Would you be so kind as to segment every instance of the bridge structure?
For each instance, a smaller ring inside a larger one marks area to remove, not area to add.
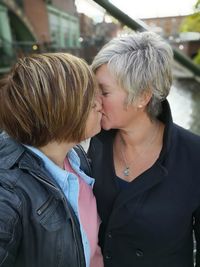
[[[16,1],[12,0],[1,0],[0,5],[0,74],[7,72],[9,70],[10,66],[15,60],[17,55],[15,55],[21,51],[28,51],[32,50],[33,45],[37,42],[37,36],[34,30],[29,21],[18,5],[17,6]]]
[[[78,15],[74,4],[74,0],[62,1],[58,0],[53,2],[41,0],[36,1],[34,0],[0,0],[0,75],[8,72],[10,68],[17,58],[28,54],[44,52],[53,52],[58,51],[67,52],[78,55],[80,51],[80,45],[79,38],[80,36]]]

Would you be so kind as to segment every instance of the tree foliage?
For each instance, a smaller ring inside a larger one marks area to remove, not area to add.
[[[200,0],[197,0],[197,1],[194,7],[194,13],[186,17],[183,22],[180,29],[181,32],[200,32]]]
[[[199,48],[197,55],[195,56],[193,61],[195,62],[193,63],[197,63],[195,64],[200,65],[200,50]]]

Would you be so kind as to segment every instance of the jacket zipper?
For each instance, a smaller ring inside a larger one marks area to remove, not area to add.
[[[41,176],[37,174],[37,176],[34,172],[30,171],[30,174],[38,180],[50,187],[57,191],[58,192],[60,192],[60,190],[53,184],[45,179]]]
[[[36,211],[38,215],[41,215],[48,207],[48,205],[49,207],[52,202],[54,198],[53,196],[50,196],[46,202],[38,209],[36,210],[38,211]]]

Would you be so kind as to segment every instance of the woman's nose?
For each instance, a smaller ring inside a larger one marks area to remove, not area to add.
[[[95,103],[96,101],[96,109],[97,111],[101,111],[102,109],[102,101],[101,96],[97,96],[96,99]]]
[[[102,101],[100,97],[98,97],[96,101],[96,106],[97,108],[96,109],[97,111],[101,111],[102,107]]]
[[[100,97],[98,97],[97,101],[96,99],[97,105],[97,111],[101,111],[102,107],[102,101]]]

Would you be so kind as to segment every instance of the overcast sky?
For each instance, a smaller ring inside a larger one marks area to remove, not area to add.
[[[193,12],[193,7],[196,1],[197,0],[111,0],[109,1],[133,18],[138,18],[157,17],[170,16],[183,15],[187,15]],[[102,11],[101,13],[100,9],[95,8],[96,4],[91,0],[76,0],[78,12],[82,12],[89,16],[94,18],[101,17]]]

